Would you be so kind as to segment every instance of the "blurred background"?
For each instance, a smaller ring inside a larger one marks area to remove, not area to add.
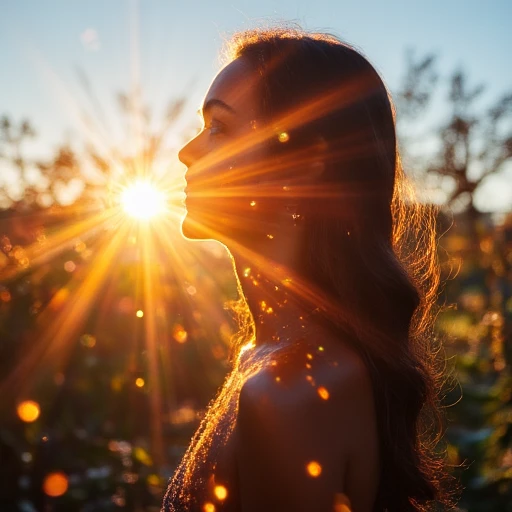
[[[66,1],[4,0],[0,7],[0,350],[0,511],[158,511],[166,485],[206,408],[228,371],[229,338],[237,327],[223,305],[236,297],[235,281],[224,247],[215,242],[187,242],[180,234],[184,166],[177,159],[177,149],[201,127],[196,113],[208,85],[220,67],[223,44],[234,31],[290,20],[307,29],[334,33],[363,52],[383,76],[397,106],[397,125],[404,169],[416,182],[422,201],[439,204],[439,253],[443,274],[437,332],[444,341],[449,379],[445,391],[448,455],[464,487],[459,507],[462,512],[512,511],[512,70],[510,64],[512,4],[507,0],[486,3],[474,0],[416,2],[353,0],[208,1],[110,0]]]

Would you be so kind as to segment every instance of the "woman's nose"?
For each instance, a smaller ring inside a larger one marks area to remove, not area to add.
[[[186,143],[178,152],[178,157],[182,163],[189,167],[198,159],[200,151],[200,144],[198,144],[197,136],[191,140]]]

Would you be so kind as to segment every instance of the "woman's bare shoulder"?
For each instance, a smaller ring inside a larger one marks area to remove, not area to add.
[[[263,413],[273,410],[289,415],[296,411],[301,414],[308,410],[312,413],[323,412],[317,419],[324,417],[331,423],[338,418],[346,424],[346,410],[360,407],[361,403],[373,404],[372,388],[367,368],[362,358],[355,350],[342,340],[332,337],[312,337],[278,352],[274,358],[245,382],[240,393],[240,402],[245,406],[261,408]]]

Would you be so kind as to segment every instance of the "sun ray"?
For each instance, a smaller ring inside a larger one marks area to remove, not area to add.
[[[39,335],[36,341],[25,356],[0,385],[0,390],[2,394],[8,390],[16,389],[20,395],[27,392],[32,386],[37,367],[44,368],[57,367],[62,369],[71,349],[70,339],[76,336],[82,327],[88,313],[109,270],[116,260],[116,256],[126,233],[127,225],[123,225],[115,235],[106,240],[104,249],[98,251],[95,259],[84,274],[84,279],[79,285],[75,293],[69,293],[69,288],[64,288],[60,290],[68,290],[64,299],[61,291],[55,294],[38,320],[38,329]]]

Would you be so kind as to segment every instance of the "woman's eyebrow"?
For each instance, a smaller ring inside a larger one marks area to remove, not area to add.
[[[213,98],[213,99],[208,100],[198,112],[203,115],[208,114],[212,108],[217,107],[223,109],[231,114],[235,114],[237,112],[233,108],[221,100]]]

